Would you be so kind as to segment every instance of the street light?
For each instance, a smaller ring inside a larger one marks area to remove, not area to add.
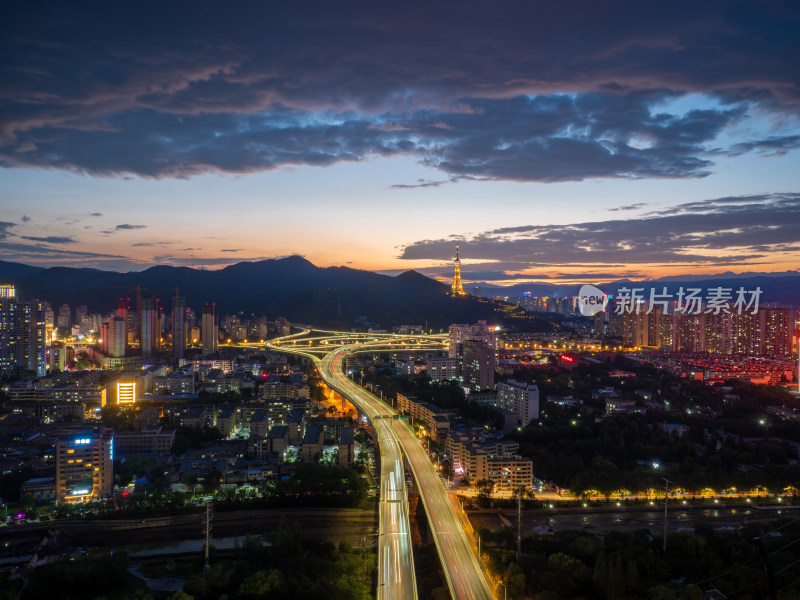
[[[506,584],[501,581],[498,581],[498,585],[502,585],[504,589],[504,600],[507,600],[507,588]]]

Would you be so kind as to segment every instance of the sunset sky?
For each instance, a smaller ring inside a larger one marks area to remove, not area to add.
[[[147,3],[15,3],[0,22],[0,259],[44,266],[69,265],[128,271],[160,264],[212,267],[297,253],[322,266],[343,265],[394,273],[413,268],[434,276],[449,277],[456,241],[461,244],[464,281],[502,284],[528,280],[595,281],[681,274],[792,271],[800,266],[800,7],[796,2],[511,2],[341,3],[325,2]]]

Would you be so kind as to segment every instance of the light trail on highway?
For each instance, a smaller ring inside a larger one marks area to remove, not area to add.
[[[339,352],[324,348],[328,355],[321,359],[316,354],[320,349],[295,344],[283,346],[284,341],[297,342],[296,335],[289,338],[278,338],[268,345],[273,349],[303,356],[313,361],[328,386],[347,398],[363,412],[372,424],[380,450],[381,466],[380,476],[378,562],[378,585],[376,597],[382,600],[404,599],[416,600],[417,594],[410,530],[409,510],[402,451],[392,431],[391,418],[386,420],[384,411],[369,401],[369,394],[359,386],[354,385],[341,372],[337,378],[331,374],[331,357]],[[351,338],[350,334],[340,334],[329,337],[328,341]]]
[[[378,558],[379,564],[377,597],[386,599],[403,598],[416,598],[417,594],[411,540],[409,510],[402,450],[392,431],[392,418],[386,419],[386,412],[377,404],[370,402],[371,394],[345,377],[343,372],[333,373],[334,356],[341,356],[336,364],[341,365],[342,350],[336,350],[318,361],[318,368],[322,377],[331,388],[347,398],[363,412],[372,424],[379,446],[381,459]]]
[[[396,414],[390,406],[345,376],[343,367],[346,356],[360,347],[378,345],[382,342],[371,343],[346,347],[327,354],[320,363],[320,373],[330,386],[329,379],[335,383],[335,389],[351,398],[355,405],[386,416],[379,421],[389,427],[394,438],[405,454],[418,488],[426,512],[442,566],[452,597],[458,600],[487,600],[495,597],[472,548],[459,517],[452,504],[444,484],[426,452],[407,421],[391,418]]]
[[[459,600],[488,600],[494,598],[491,587],[476,556],[446,489],[435,468],[407,421],[393,418],[397,413],[389,405],[348,378],[344,371],[344,361],[348,355],[368,351],[401,351],[409,349],[394,346],[399,336],[373,336],[373,340],[341,346],[328,352],[321,358],[315,354],[320,347],[283,346],[280,339],[269,344],[272,349],[306,356],[314,362],[327,385],[356,405],[372,424],[377,436],[381,454],[380,523],[378,598],[417,598],[410,536],[407,493],[405,485],[403,455],[408,462],[417,485],[452,598]],[[406,336],[417,345],[423,340],[431,346],[441,347],[442,336]],[[345,338],[350,334],[332,332],[330,340]]]

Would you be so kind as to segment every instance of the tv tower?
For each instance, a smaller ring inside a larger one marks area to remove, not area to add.
[[[461,263],[459,257],[459,246],[457,243],[457,248],[456,257],[454,261],[454,275],[453,282],[451,288],[451,294],[454,296],[461,296],[466,295],[462,285],[460,271],[460,267]]]

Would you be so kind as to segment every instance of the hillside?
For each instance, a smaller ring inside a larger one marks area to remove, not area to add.
[[[319,268],[301,256],[291,256],[287,258],[238,263],[216,271],[201,270],[184,267],[156,266],[141,272],[122,273],[61,267],[42,269],[11,263],[0,263],[0,281],[17,284],[19,297],[47,299],[55,308],[64,302],[73,307],[86,304],[90,312],[108,313],[120,297],[135,298],[136,286],[158,297],[167,311],[176,286],[188,305],[197,311],[207,302],[216,302],[218,314],[239,313],[250,315],[283,316],[295,322],[325,326],[352,327],[359,316],[385,327],[403,324],[427,325],[434,329],[442,329],[454,322],[473,322],[479,319],[501,321],[503,306],[472,297],[452,298],[447,286],[411,270],[395,277],[344,267]],[[545,319],[510,319],[506,316],[502,321],[506,325],[514,323],[526,329],[549,330],[551,324]]]

